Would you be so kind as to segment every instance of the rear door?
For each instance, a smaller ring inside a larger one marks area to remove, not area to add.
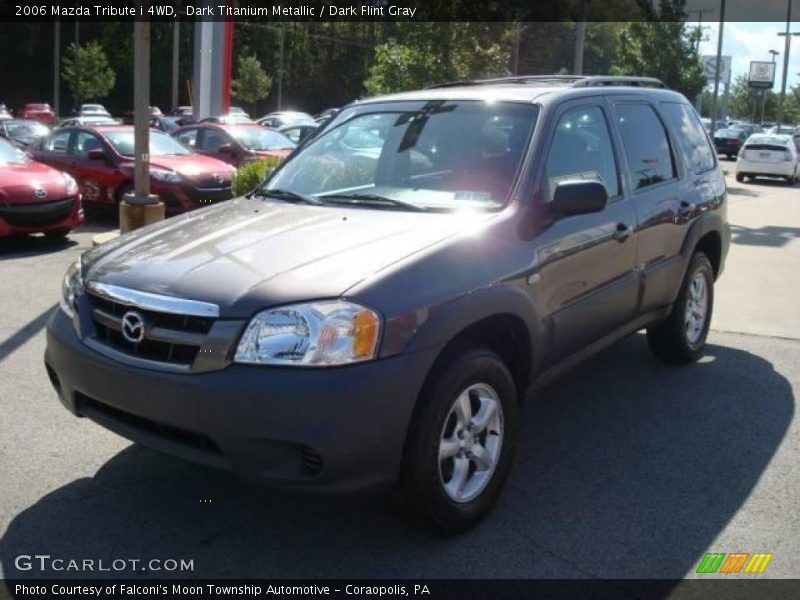
[[[608,106],[601,96],[565,104],[554,119],[555,127],[549,138],[541,195],[545,203],[550,201],[558,183],[570,180],[593,180],[603,182],[610,198],[605,209],[598,213],[553,217],[555,221],[537,237],[536,260],[539,267],[531,293],[538,304],[544,301],[542,309],[549,319],[551,329],[550,362],[556,361],[603,337],[634,319],[638,296],[638,281],[633,271],[636,255],[635,214],[620,178],[620,163],[610,131]]]
[[[636,102],[617,102],[614,107],[615,121],[626,153],[634,208],[637,214],[638,236],[637,270],[644,277],[640,313],[666,306],[672,302],[682,279],[684,265],[681,250],[691,224],[703,210],[703,205],[718,197],[720,184],[716,155],[693,109],[682,103],[663,103],[660,107],[643,100]]]

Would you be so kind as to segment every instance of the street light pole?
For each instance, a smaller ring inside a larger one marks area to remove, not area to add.
[[[763,124],[764,120],[765,107],[767,98],[771,88],[763,90],[763,94],[762,103],[760,124]],[[781,53],[772,49],[768,51],[772,56],[772,64],[774,65],[776,62],[776,57]]]
[[[714,83],[714,90],[712,100],[711,131],[714,132],[716,128],[717,104],[719,88],[720,70],[722,58],[722,52],[723,36],[725,12],[725,0],[720,0],[720,12],[717,49]]]
[[[171,97],[173,110],[177,108],[179,103],[178,95],[179,91],[179,52],[180,30],[180,2],[178,2],[177,9],[177,15],[175,19],[173,31],[172,66],[172,93]]]
[[[787,32],[780,32],[776,35],[786,38],[783,69],[781,89],[780,100],[778,110],[778,117],[777,121],[778,126],[782,125],[783,119],[785,97],[788,74],[788,70],[789,56],[792,36],[800,36],[800,32],[789,32],[789,23],[787,20]],[[788,5],[791,6],[791,0]]]
[[[121,200],[119,208],[120,232],[125,233],[156,221],[164,219],[164,205],[157,196],[150,194],[150,174],[149,170],[150,146],[149,102],[150,98],[150,21],[146,18],[140,18],[134,22],[134,191],[126,194]],[[140,14],[148,14],[149,0],[138,0],[137,4],[140,9]]]

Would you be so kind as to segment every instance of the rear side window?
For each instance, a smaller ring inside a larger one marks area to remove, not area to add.
[[[643,104],[631,104],[629,105],[618,105],[615,110],[633,181],[634,189],[640,189],[675,178],[675,168],[667,135],[663,125],[651,106]]]
[[[676,134],[681,150],[685,154],[689,167],[696,175],[712,169],[715,165],[714,151],[711,146],[704,129],[693,109],[687,105],[676,103],[663,103],[662,108],[663,114]]]
[[[606,187],[609,197],[615,197],[619,192],[618,175],[607,123],[602,110],[595,106],[585,106],[567,110],[559,119],[549,152],[546,164],[549,198],[553,197],[556,186],[562,181],[580,179],[601,181]]]

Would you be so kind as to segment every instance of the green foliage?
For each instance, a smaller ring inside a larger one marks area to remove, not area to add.
[[[277,157],[271,157],[265,159],[247,162],[238,169],[234,175],[232,181],[232,190],[235,197],[241,196],[251,191],[257,186],[263,182],[266,177],[268,171],[276,167],[281,163],[282,159]]]
[[[685,26],[686,15],[685,8],[686,0],[661,0],[658,10],[646,6],[647,21],[628,22],[621,32],[619,45],[611,70],[614,75],[637,75],[657,77],[669,87],[683,93],[687,98],[694,99],[703,89],[706,83],[698,52],[700,32],[695,28],[690,29]]]
[[[106,55],[100,43],[95,40],[83,45],[70,44],[62,63],[62,76],[77,103],[86,100],[105,98],[114,86],[116,78],[115,73],[109,65]]]
[[[368,94],[373,95],[423,87],[439,82],[486,77],[508,76],[511,57],[510,28],[498,35],[497,28],[481,23],[450,22],[446,23],[399,23],[397,35],[385,43],[376,46],[372,65],[364,82],[364,89]]]
[[[238,61],[238,77],[231,82],[231,92],[233,96],[251,105],[267,97],[270,91],[272,84],[272,79],[267,75],[258,59],[255,55],[241,56]]]

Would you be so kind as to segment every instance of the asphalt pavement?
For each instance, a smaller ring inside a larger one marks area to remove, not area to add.
[[[109,222],[90,225],[61,243],[37,237],[0,241],[0,499],[0,575],[7,577],[79,576],[87,573],[26,570],[17,556],[39,554],[68,559],[181,559],[193,561],[193,572],[95,572],[95,576],[300,577],[667,578],[691,577],[705,552],[773,552],[765,577],[800,578],[800,425],[795,414],[800,381],[800,189],[767,183],[729,184],[733,243],[725,274],[719,284],[707,356],[691,367],[667,367],[650,356],[643,334],[634,335],[583,364],[526,403],[516,464],[498,507],[478,528],[456,539],[438,539],[407,529],[397,518],[390,500],[378,498],[325,498],[280,494],[240,482],[234,476],[170,458],[135,445],[63,410],[49,384],[42,364],[45,319],[58,301],[61,277],[69,262],[90,246],[93,234],[113,227]]]

